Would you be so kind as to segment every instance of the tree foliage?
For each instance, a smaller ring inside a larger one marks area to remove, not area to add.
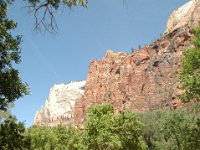
[[[7,1],[1,0],[0,1],[0,110],[6,110],[8,105],[8,104],[13,102],[17,99],[28,93],[28,89],[26,84],[22,82],[19,76],[18,70],[16,70],[13,66],[13,64],[17,64],[20,63],[20,49],[19,45],[21,42],[21,36],[13,36],[11,33],[12,30],[16,28],[16,23],[14,23],[11,19],[7,18],[7,8],[8,6]]]
[[[24,133],[25,132],[25,128],[23,123],[19,122],[19,123],[16,122],[16,118],[12,116],[8,117],[3,123],[0,124],[0,149],[3,150],[10,150],[21,149],[25,149],[29,147],[30,143],[27,137],[26,139]]]
[[[52,150],[75,150],[79,149],[78,147],[80,135],[81,135],[79,131],[76,129],[72,127],[69,127],[59,126],[51,128],[49,127],[41,127],[33,126],[29,128],[26,134],[26,138],[30,140],[31,143],[30,150]]]
[[[151,112],[140,114],[139,115],[140,119],[141,117],[141,123],[142,121],[145,125],[143,131],[143,135],[146,142],[148,146],[148,149],[153,150],[161,150],[159,149],[166,150],[195,150],[199,149],[200,145],[199,146],[200,140],[200,134],[199,113],[194,113],[183,110],[160,110],[158,111]]]
[[[13,106],[13,104],[11,104],[7,107],[9,108],[5,111],[6,110],[0,110],[0,125],[2,123],[11,116],[11,110],[10,110]]]
[[[114,125],[115,121],[114,114],[114,108],[110,105],[97,105],[97,106],[89,108],[88,113],[88,119],[86,123],[85,128],[86,128],[84,136],[85,140],[84,139],[87,149],[94,149],[98,150],[103,149],[109,149],[111,150],[118,149],[121,147],[121,143],[119,137],[115,132]]]
[[[114,127],[116,128],[116,132],[118,135],[122,145],[123,146],[119,149],[121,150],[125,150],[123,149],[130,150],[136,149],[139,150],[146,149],[147,147],[142,136],[143,125],[140,121],[138,117],[132,111],[126,110],[124,112],[123,110],[120,114],[116,115],[115,119],[115,123]]]
[[[185,52],[185,56],[183,59],[183,67],[180,73],[180,79],[182,86],[182,87],[185,91],[185,92],[181,97],[184,102],[189,102],[187,101],[193,100],[200,101],[200,27],[198,27],[194,32],[195,34],[195,38],[193,42],[194,46],[194,48],[188,49]]]
[[[28,137],[31,141],[31,145],[30,149],[33,150],[35,149],[40,150],[50,150],[55,148],[56,140],[56,136],[55,138],[54,133],[52,129],[47,127],[36,127],[34,126],[28,129]]]
[[[82,134],[79,130],[74,128],[75,127],[70,126],[66,127],[62,126],[58,126],[54,128],[55,135],[57,139],[56,141],[57,141],[56,147],[55,150],[71,150],[84,149],[80,147],[82,147],[81,140]]]
[[[60,125],[56,127],[44,127],[33,126],[25,130],[25,129],[22,123],[17,123],[15,118],[11,117],[3,122],[0,127],[0,149],[13,149],[36,150],[89,150],[100,150],[104,149],[111,150],[161,150],[159,149],[166,150],[198,150],[200,146],[200,122],[199,111],[194,110],[189,112],[187,109],[183,110],[162,110],[145,113],[136,114],[130,111],[122,111],[121,113],[115,114],[112,105],[97,105],[90,108],[88,112],[88,118],[86,121],[84,130],[80,130],[70,126],[66,127]]]
[[[173,149],[176,150],[176,149],[181,150],[188,150],[188,149],[192,150],[196,150],[200,148],[200,118],[195,118],[186,114],[185,112],[181,111],[174,111],[176,112],[171,112],[166,118],[164,122],[164,135],[166,142],[170,143],[170,145],[173,145]]]
[[[90,108],[88,112],[88,118],[85,125],[85,129],[82,131],[69,126],[69,127],[60,126],[52,128],[46,127],[41,127],[33,126],[28,129],[27,134],[27,138],[31,140],[31,145],[30,149],[33,150],[37,149],[40,150],[49,150],[53,149],[58,150],[100,150],[104,149],[111,150],[142,150],[147,148],[145,143],[142,137],[142,125],[137,118],[134,113],[127,111],[121,114],[115,115],[113,107],[110,105],[99,105]]]
[[[84,134],[85,142],[87,149],[102,150],[100,149],[117,150],[121,150],[125,149],[128,150],[132,150],[136,149],[138,150],[142,149],[146,149],[146,145],[142,137],[142,125],[139,121],[138,119],[133,112],[129,111],[123,111],[119,114],[114,115],[114,109],[112,105],[106,104],[104,105],[96,105],[95,107],[91,107],[88,112],[88,119],[85,126],[86,129]]]

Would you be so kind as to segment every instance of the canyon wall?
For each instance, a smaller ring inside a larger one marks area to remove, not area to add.
[[[86,83],[84,94],[81,99],[75,103],[74,112],[74,124],[77,126],[82,125],[87,115],[87,109],[92,105],[106,103],[110,103],[114,105],[116,113],[123,109],[130,109],[136,112],[141,112],[154,110],[156,109],[170,107],[174,109],[182,105],[178,99],[178,97],[183,91],[178,89],[179,84],[178,73],[181,67],[181,62],[184,49],[192,46],[190,40],[193,35],[192,33],[194,28],[200,24],[200,0],[191,0],[173,12],[169,18],[167,24],[166,29],[163,36],[149,45],[137,50],[130,54],[127,54],[123,52],[115,53],[110,50],[108,50],[105,57],[100,60],[95,60],[91,62]]]
[[[176,10],[172,14],[169,18],[164,35],[149,45],[134,51],[130,54],[128,54],[121,52],[116,53],[111,50],[108,50],[105,57],[100,60],[95,60],[90,63],[86,84],[85,81],[74,83],[74,87],[72,82],[68,85],[56,85],[51,90],[49,96],[44,105],[39,112],[37,112],[35,119],[34,124],[39,125],[46,125],[53,126],[59,124],[69,124],[71,123],[80,128],[82,127],[83,123],[87,116],[87,110],[90,106],[98,104],[107,103],[113,104],[116,113],[124,109],[130,109],[136,112],[150,111],[161,108],[163,109],[171,107],[170,108],[174,109],[182,105],[178,99],[178,97],[183,91],[178,89],[179,84],[178,73],[181,67],[181,62],[184,50],[192,45],[190,40],[193,36],[193,29],[199,25],[200,21],[200,0],[192,0],[187,3]],[[71,86],[76,88],[70,88]]]
[[[76,102],[74,109],[74,124],[77,126],[81,125],[85,119],[87,108],[92,105],[106,103],[110,103],[114,105],[116,113],[123,109],[130,109],[136,112],[140,112],[149,111],[161,108],[172,107],[177,104],[177,98],[181,91],[177,89],[179,84],[178,76],[178,72],[181,66],[181,59],[183,55],[183,50],[187,47],[189,43],[188,39],[192,36],[190,28],[186,27],[175,30],[169,34],[159,39],[152,44],[128,54],[122,52],[116,53],[110,50],[108,50],[105,57],[100,60],[95,60],[91,62],[86,83],[84,94],[80,100]]]

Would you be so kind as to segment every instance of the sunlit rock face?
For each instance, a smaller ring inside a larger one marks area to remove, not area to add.
[[[187,48],[191,46],[191,39],[193,36],[193,29],[200,24],[200,0],[191,0],[173,12],[171,16],[169,17],[165,33],[162,37],[150,44],[140,49],[133,51],[130,55],[123,52],[116,53],[110,50],[108,50],[105,56],[100,60],[95,60],[91,62],[88,73],[84,94],[79,101],[76,101],[74,111],[74,124],[77,126],[82,125],[86,119],[87,115],[87,111],[90,106],[93,105],[105,103],[109,103],[113,105],[116,113],[121,111],[123,109],[130,109],[136,112],[140,112],[149,111],[162,108],[162,109],[170,107],[173,109],[182,105],[179,100],[179,96],[182,91],[178,88],[180,84],[178,74],[182,65],[183,51]]]
[[[178,96],[180,92],[178,88],[179,83],[178,72],[181,66],[181,60],[183,56],[183,50],[188,46],[190,37],[192,36],[191,30],[188,28],[181,28],[157,40],[153,43],[130,54],[127,54],[123,52],[116,53],[110,50],[108,50],[105,56],[100,60],[95,60],[91,62],[87,78],[84,94],[79,101],[76,101],[74,109],[74,124],[79,127],[83,124],[87,116],[87,111],[90,106],[93,105],[105,103],[109,103],[113,105],[116,113],[117,113],[124,109],[130,109],[136,112],[143,112],[172,107],[178,100]]]
[[[200,0],[191,0],[179,8],[174,11],[170,16],[168,20],[165,32],[165,34],[169,33],[177,29],[186,26],[190,26],[188,27],[193,28],[199,25],[200,19]]]
[[[49,97],[39,112],[37,112],[35,119],[35,124],[40,125],[44,124],[46,125],[53,126],[61,123],[66,124],[72,123],[74,125],[81,128],[87,116],[87,111],[89,107],[97,104],[108,103],[113,105],[116,113],[117,113],[124,109],[130,109],[136,112],[152,111],[153,110],[162,108],[162,109],[170,107],[175,108],[179,107],[181,103],[178,98],[182,91],[178,87],[180,84],[178,74],[182,64],[183,50],[191,46],[191,39],[193,36],[193,28],[200,24],[200,0],[192,0],[173,12],[168,21],[166,30],[164,35],[150,44],[129,54],[122,52],[115,53],[114,51],[108,50],[105,56],[100,60],[95,60],[90,63],[89,69],[86,81],[71,83],[67,85],[55,85],[50,92]]]
[[[74,106],[76,100],[77,100],[83,95],[84,91],[85,81],[80,81],[76,82],[72,82],[68,84],[58,84],[53,86],[50,90],[49,95],[46,101],[45,102],[44,106],[42,106],[41,110],[36,113],[34,123],[36,125],[41,125],[54,126],[60,124],[69,124],[73,122],[73,113],[72,113]]]

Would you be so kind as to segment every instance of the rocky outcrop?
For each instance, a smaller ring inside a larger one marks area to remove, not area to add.
[[[192,0],[173,12],[168,21],[165,33],[162,37],[155,41],[151,44],[133,52],[130,55],[123,52],[116,53],[111,50],[108,50],[105,57],[100,60],[95,60],[91,62],[88,73],[86,86],[84,82],[80,82],[76,88],[71,88],[67,85],[62,85],[62,88],[53,88],[50,92],[50,94],[44,106],[36,115],[35,120],[35,124],[39,125],[43,124],[53,126],[61,123],[66,124],[72,123],[77,127],[81,128],[87,115],[87,109],[92,105],[107,103],[113,104],[116,113],[124,109],[130,109],[136,112],[150,111],[155,109],[168,107],[175,109],[182,106],[177,97],[183,92],[178,89],[179,84],[178,73],[181,66],[181,60],[183,56],[183,50],[187,47],[191,46],[190,41],[193,35],[192,30],[199,24],[200,18],[200,0]],[[83,92],[82,87],[84,87],[84,95]],[[75,96],[71,93],[76,93]]]
[[[35,116],[34,123],[36,125],[41,125],[54,126],[60,124],[69,124],[73,122],[73,110],[76,99],[77,100],[82,96],[84,91],[85,81],[79,81],[77,82],[72,82],[68,84],[62,84],[54,85],[50,90],[49,95],[46,101],[45,102],[44,106],[42,106],[41,110],[37,112]]]
[[[163,36],[151,44],[132,53],[128,54],[122,52],[118,53],[108,50],[105,57],[100,60],[95,60],[91,62],[89,70],[84,94],[81,99],[75,103],[74,112],[74,124],[77,126],[82,125],[87,115],[86,113],[88,108],[92,105],[106,103],[111,103],[115,108],[115,112],[119,112],[123,109],[130,109],[136,112],[150,111],[155,109],[168,107],[175,109],[183,106],[178,100],[178,96],[183,92],[178,89],[179,84],[178,73],[181,66],[181,60],[183,56],[183,50],[187,47],[189,47],[191,43],[189,39],[193,36],[192,32],[193,28],[199,25],[200,17],[200,0],[192,0],[187,3],[172,13],[168,21],[165,33]]]
[[[189,27],[193,28],[198,26],[200,22],[200,0],[191,0],[173,12],[169,18],[167,24],[165,34],[169,33],[177,29],[185,26],[189,26]]]
[[[179,84],[178,75],[178,71],[181,65],[181,61],[183,50],[188,43],[188,39],[192,36],[190,28],[180,28],[161,38],[150,45],[136,51],[131,54],[127,54],[122,52],[118,53],[108,50],[105,57],[101,60],[95,60],[91,62],[89,70],[84,94],[80,101],[77,101],[75,105],[74,120],[75,125],[81,125],[86,117],[87,108],[92,105],[104,103],[110,103],[114,105],[116,113],[123,109],[130,109],[139,112],[148,111],[160,108],[170,107],[174,102],[180,92],[177,88]]]

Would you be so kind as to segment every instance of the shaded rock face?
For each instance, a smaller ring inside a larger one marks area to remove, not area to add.
[[[105,57],[101,60],[95,60],[91,62],[88,74],[87,81],[83,97],[78,102],[77,100],[75,106],[74,119],[75,117],[74,124],[77,126],[81,125],[85,119],[87,108],[92,105],[106,103],[110,103],[114,105],[116,113],[124,109],[130,109],[136,112],[141,112],[167,107],[173,104],[180,92],[176,87],[179,85],[177,72],[181,65],[181,61],[183,50],[188,43],[188,39],[192,36],[191,32],[189,28],[181,28],[174,31],[156,41],[152,44],[136,51],[131,54],[127,54],[122,52],[116,53],[110,50],[108,50]]]
[[[73,119],[73,110],[76,99],[77,100],[82,96],[84,91],[85,81],[81,81],[77,82],[72,82],[68,84],[62,84],[54,85],[50,90],[49,95],[46,101],[45,102],[44,106],[42,106],[41,110],[37,112],[35,116],[34,123],[36,125],[41,125],[54,126],[60,124],[68,124],[72,123]]]
[[[189,27],[193,28],[198,26],[200,22],[200,0],[191,0],[173,12],[169,18],[167,24],[165,32],[166,34],[172,32],[172,31],[185,26],[189,26]]]

